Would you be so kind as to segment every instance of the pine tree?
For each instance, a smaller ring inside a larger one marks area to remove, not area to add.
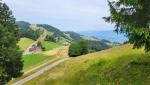
[[[23,67],[23,62],[21,57],[22,53],[23,52],[19,51],[19,47],[17,46],[17,42],[18,42],[20,37],[19,36],[19,32],[16,25],[15,24],[15,20],[14,16],[13,16],[11,11],[10,11],[8,6],[4,3],[3,4],[1,0],[0,3],[0,85],[3,85],[13,78],[14,78],[18,77],[22,75],[22,72],[21,71]]]
[[[108,17],[104,17],[104,18],[107,22],[114,23],[115,23],[116,31],[117,32],[125,33],[128,38],[130,43],[134,44],[134,48],[140,48],[144,46],[145,47],[145,51],[150,51],[150,0],[120,0],[116,1],[111,1],[113,2],[108,1],[110,9],[110,14],[112,15]]]

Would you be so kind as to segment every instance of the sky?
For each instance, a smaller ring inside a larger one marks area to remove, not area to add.
[[[108,5],[107,0],[3,0],[10,8],[13,12],[13,14],[17,20],[18,21],[25,21],[29,22],[33,24],[48,24],[58,28],[59,29],[63,31],[100,31],[113,30],[114,28],[114,26],[109,23],[105,22],[102,18],[102,17],[109,16],[109,9]]]

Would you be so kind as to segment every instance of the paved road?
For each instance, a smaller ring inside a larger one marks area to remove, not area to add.
[[[62,59],[53,63],[49,65],[37,72],[19,81],[11,85],[21,85],[25,83],[38,76],[39,76],[45,72],[60,64],[67,60],[71,59],[69,58],[66,58]]]

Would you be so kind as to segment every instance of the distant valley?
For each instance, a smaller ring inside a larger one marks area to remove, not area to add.
[[[101,38],[101,40],[99,37],[99,39],[95,37],[92,37],[92,35],[85,35],[70,31],[62,31],[57,28],[47,24],[30,24],[29,22],[23,21],[17,21],[16,23],[18,26],[20,33],[20,34],[22,38],[18,44],[22,50],[26,50],[29,45],[31,45],[31,41],[33,44],[33,40],[37,45],[39,41],[42,44],[39,46],[45,50],[49,49],[51,48],[47,48],[47,44],[51,45],[52,42],[56,44],[62,45],[67,44],[76,43],[82,40],[86,41],[88,45],[88,48],[90,52],[94,52],[99,51],[113,47],[117,45],[121,45],[120,44],[111,42],[109,40]],[[29,42],[29,44],[25,45],[27,44],[22,44],[23,41],[23,43],[25,42]]]
[[[123,43],[128,40],[123,34],[118,34],[116,33],[112,30],[108,31],[92,31],[88,32],[90,31],[80,32],[76,32],[82,35],[88,36],[92,36],[97,38],[107,40],[112,42]]]

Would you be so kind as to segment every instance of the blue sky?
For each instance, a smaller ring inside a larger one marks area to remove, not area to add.
[[[18,21],[27,21],[34,24],[48,24],[58,28],[61,30],[66,31],[99,31],[110,30],[114,29],[114,26],[110,24],[105,22],[102,18],[102,17],[110,15],[109,14],[109,10],[107,0],[2,0],[7,3],[13,12],[13,13]]]

